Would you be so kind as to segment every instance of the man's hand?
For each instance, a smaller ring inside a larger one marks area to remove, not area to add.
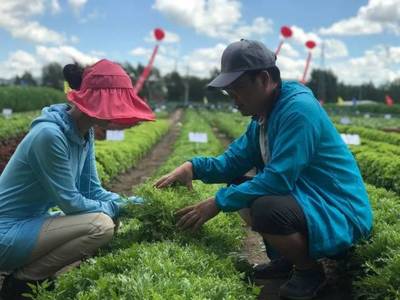
[[[154,185],[157,188],[164,188],[170,186],[175,183],[179,183],[185,185],[189,190],[193,189],[192,183],[193,177],[193,170],[192,163],[190,162],[185,162],[180,166],[173,171],[166,175],[165,175],[158,180]]]
[[[198,229],[205,223],[209,220],[216,216],[220,211],[217,206],[214,198],[210,198],[206,200],[199,203],[195,205],[189,206],[178,211],[175,214],[178,219],[177,226],[183,230],[189,229],[193,231]]]

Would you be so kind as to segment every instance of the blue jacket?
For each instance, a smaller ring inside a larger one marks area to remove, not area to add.
[[[356,162],[326,113],[308,88],[297,82],[283,82],[280,95],[268,119],[266,128],[268,159],[265,165],[261,156],[259,141],[260,125],[257,120],[252,120],[245,133],[231,144],[226,152],[217,157],[197,157],[192,160],[195,178],[208,183],[218,183],[229,182],[243,175],[255,166],[260,171],[253,179],[244,183],[220,189],[216,194],[216,203],[221,210],[227,212],[249,207],[254,199],[268,195],[292,195],[303,209],[307,222],[309,238],[309,252],[312,257],[317,258],[338,254],[360,239],[368,237],[372,226],[372,213],[367,193]]]
[[[67,105],[61,104],[44,108],[40,117],[33,121],[31,129],[19,145],[0,177],[0,270],[9,271],[24,265],[33,249],[44,221],[50,216],[48,209],[57,206],[66,214],[79,214],[91,212],[102,212],[113,218],[118,216],[120,196],[106,191],[102,188],[97,175],[95,161],[93,130],[89,131],[89,137],[86,141],[79,134],[67,111]]]

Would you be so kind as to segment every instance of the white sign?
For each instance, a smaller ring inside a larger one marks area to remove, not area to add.
[[[340,123],[344,125],[348,125],[352,123],[351,122],[350,118],[346,117],[344,117],[340,119]]]
[[[192,142],[203,143],[207,143],[208,141],[208,137],[207,133],[195,132],[189,132],[189,141]]]
[[[111,141],[120,141],[124,140],[125,137],[124,132],[123,130],[107,130],[106,133],[106,140]]]
[[[10,118],[12,116],[13,110],[9,108],[3,108],[2,113],[5,118]]]
[[[359,135],[357,134],[341,134],[341,136],[344,142],[348,145],[359,145],[361,144],[361,140]]]
[[[386,119],[391,119],[392,115],[391,117],[391,114],[385,114],[384,117]]]
[[[368,113],[366,114],[364,114],[364,118],[370,118],[370,114]]]

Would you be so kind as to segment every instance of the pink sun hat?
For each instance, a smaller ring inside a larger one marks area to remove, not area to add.
[[[132,125],[144,121],[155,121],[155,116],[151,109],[135,92],[130,78],[120,65],[105,59],[103,59],[89,67],[85,68],[82,77],[82,82],[79,90],[72,90],[67,93],[68,100],[75,104],[82,112],[97,119],[108,120],[114,123]]]

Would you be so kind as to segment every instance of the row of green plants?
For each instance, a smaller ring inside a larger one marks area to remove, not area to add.
[[[384,104],[367,104],[352,106],[342,106],[335,104],[324,104],[323,106],[325,110],[329,113],[333,113],[341,115],[354,114],[359,113],[382,114],[400,114],[400,104],[396,104],[392,106],[388,106]]]
[[[389,119],[384,118],[384,116],[378,117],[372,117],[366,118],[362,116],[349,116],[347,117],[351,123],[350,125],[353,126],[364,127],[376,129],[400,129],[400,118],[396,117],[392,117]],[[344,117],[343,115],[330,115],[330,117],[334,123],[339,124],[341,124],[341,122]]]
[[[29,111],[38,110],[42,108],[51,104],[66,102],[65,94],[61,91],[52,88],[46,87],[32,87],[10,86],[0,86],[0,111],[4,108],[9,108],[16,112],[22,112]]]
[[[400,197],[396,193],[383,188],[377,188],[373,185],[390,188],[400,194],[400,162],[398,158],[400,147],[389,144],[367,140],[364,146],[356,146],[352,148],[365,179],[375,185],[368,184],[367,188],[374,214],[374,226],[372,235],[370,239],[356,246],[355,250],[348,263],[351,274],[353,291],[356,299],[381,300],[400,299],[400,251]],[[228,114],[207,114],[208,118],[222,131],[230,137],[235,138],[244,131],[244,127]],[[240,124],[241,130],[237,129]]]
[[[399,195],[382,188],[377,188],[371,185],[367,185],[368,192],[374,215],[374,225],[372,234],[369,240],[357,245],[349,263],[349,269],[352,270],[353,284],[353,291],[356,299],[375,300],[389,300],[400,299],[400,199]]]
[[[400,147],[391,145],[385,147],[385,143],[383,143],[379,146],[375,144],[375,147],[368,146],[368,141],[366,145],[356,146],[351,146],[350,148],[356,159],[364,180],[368,183],[400,193],[400,162],[398,153],[398,149],[392,149],[396,147],[400,149]],[[397,151],[394,154],[393,150]]]
[[[343,133],[352,134],[359,134],[362,140],[365,139],[375,141],[383,142],[391,144],[400,146],[400,134],[396,133],[392,133],[384,132],[380,130],[376,129],[361,127],[362,126],[343,125],[339,125],[337,124],[335,125],[339,132]]]
[[[27,132],[32,121],[35,116],[39,115],[39,111],[31,111],[33,112],[22,113],[18,113],[14,114],[8,118],[0,117],[0,140],[8,139],[14,137],[19,136]]]
[[[166,119],[160,119],[154,122],[146,122],[124,131],[125,137],[123,141],[108,141],[106,140],[96,141],[95,145],[97,170],[100,180],[105,184],[109,183],[115,176],[135,166],[140,160],[166,133],[170,127],[170,122]]]
[[[213,195],[220,185],[207,185],[200,182],[194,182],[194,189],[190,191],[183,187],[173,187],[157,191],[153,186],[154,180],[195,155],[217,155],[223,151],[222,145],[216,138],[207,122],[193,111],[188,111],[185,116],[179,137],[174,145],[174,150],[170,157],[151,179],[133,190],[134,194],[143,197],[146,201],[141,205],[130,205],[124,210],[120,219],[122,224],[112,242],[100,252],[99,256],[91,259],[82,264],[79,269],[75,269],[59,277],[53,291],[49,292],[40,289],[37,298],[41,300],[58,299],[213,299],[255,299],[258,289],[248,285],[243,272],[246,266],[239,263],[238,254],[242,246],[242,242],[245,232],[238,214],[221,214],[204,225],[202,229],[196,232],[182,232],[176,228],[174,212],[178,209],[205,199]],[[192,131],[208,133],[208,143],[200,144],[188,142],[188,134]]]

